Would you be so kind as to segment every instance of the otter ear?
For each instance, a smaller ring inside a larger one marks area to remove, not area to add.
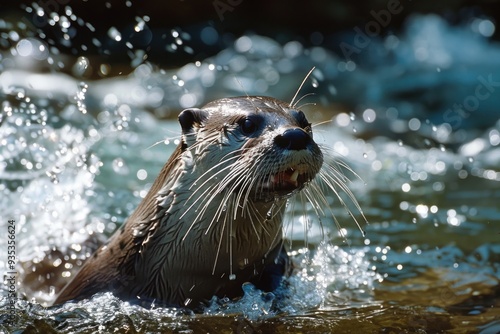
[[[195,108],[185,109],[179,114],[178,119],[182,129],[182,135],[183,143],[185,147],[192,145],[196,140],[195,136],[197,132],[197,130],[203,126],[204,122],[208,117],[208,113],[206,110]]]

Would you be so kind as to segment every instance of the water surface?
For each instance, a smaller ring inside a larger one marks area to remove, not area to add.
[[[214,57],[167,71],[136,59],[135,70],[130,75],[94,80],[82,79],[88,59],[76,58],[70,76],[57,67],[58,55],[46,50],[38,39],[8,35],[14,45],[10,53],[2,54],[0,137],[0,208],[2,229],[7,230],[8,220],[15,220],[17,267],[15,322],[8,323],[7,283],[1,301],[0,330],[7,332],[80,333],[144,333],[151,332],[180,333],[216,332],[227,333],[496,333],[500,332],[500,184],[500,129],[499,116],[500,46],[474,30],[474,24],[452,27],[436,16],[411,18],[402,34],[376,42],[362,56],[371,60],[355,63],[320,47],[306,48],[294,40],[283,46],[262,36],[246,35]],[[174,115],[183,108],[199,106],[213,98],[250,94],[269,95],[289,101],[311,67],[317,67],[299,95],[315,93],[301,100],[310,121],[314,122],[315,140],[329,151],[328,158],[344,160],[358,176],[346,171],[352,180],[349,184],[367,219],[345,196],[348,211],[334,194],[328,195],[333,216],[317,217],[312,209],[291,210],[284,227],[296,270],[288,280],[288,290],[278,296],[261,293],[249,285],[240,301],[215,300],[203,314],[158,307],[147,309],[125,303],[106,292],[77,303],[46,307],[83,262],[133,211],[178,142],[180,130]],[[36,56],[53,67],[49,73],[40,73],[21,64]],[[8,241],[4,237],[0,244],[5,255]],[[0,264],[7,269],[7,258],[1,257]],[[363,234],[354,221],[360,222]]]

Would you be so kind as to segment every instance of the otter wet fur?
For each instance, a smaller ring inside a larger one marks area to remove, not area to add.
[[[283,217],[287,200],[298,193],[313,205],[318,214],[329,209],[320,183],[326,184],[336,194],[338,186],[353,198],[337,163],[324,163],[324,154],[313,138],[312,127],[303,112],[295,108],[296,104],[283,102],[270,97],[246,96],[216,100],[199,109],[189,109],[182,111],[178,118],[182,129],[181,142],[163,168],[146,196],[121,228],[83,264],[82,268],[57,297],[54,304],[91,297],[94,293],[109,291],[119,298],[136,303],[186,307],[195,309],[207,304],[213,296],[233,298],[243,295],[242,284],[250,282],[263,291],[273,291],[281,284],[282,276],[288,274],[288,259],[283,240]]]

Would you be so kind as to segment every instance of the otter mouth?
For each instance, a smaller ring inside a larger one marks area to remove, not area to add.
[[[302,189],[307,183],[311,181],[310,173],[305,172],[301,172],[299,169],[289,168],[284,171],[273,174],[270,175],[267,180],[264,181],[261,189],[265,192],[272,193],[281,197],[285,197],[294,193]]]

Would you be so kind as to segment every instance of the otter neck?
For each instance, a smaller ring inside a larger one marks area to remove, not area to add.
[[[179,167],[174,169],[182,171],[167,181],[157,195],[157,212],[161,213],[157,218],[159,222],[157,229],[144,245],[141,251],[143,262],[139,265],[138,272],[149,272],[148,253],[155,254],[165,247],[175,249],[175,252],[160,252],[166,256],[163,262],[154,264],[154,270],[167,272],[172,271],[197,273],[206,275],[211,273],[215,276],[231,275],[266,258],[267,254],[282,241],[282,221],[286,200],[279,200],[265,202],[249,197],[240,196],[229,188],[217,189],[218,179],[210,179],[210,175],[195,169],[191,155],[184,152],[182,158],[178,160]],[[200,256],[199,249],[203,249],[203,261],[180,261],[177,259],[195,258]]]

